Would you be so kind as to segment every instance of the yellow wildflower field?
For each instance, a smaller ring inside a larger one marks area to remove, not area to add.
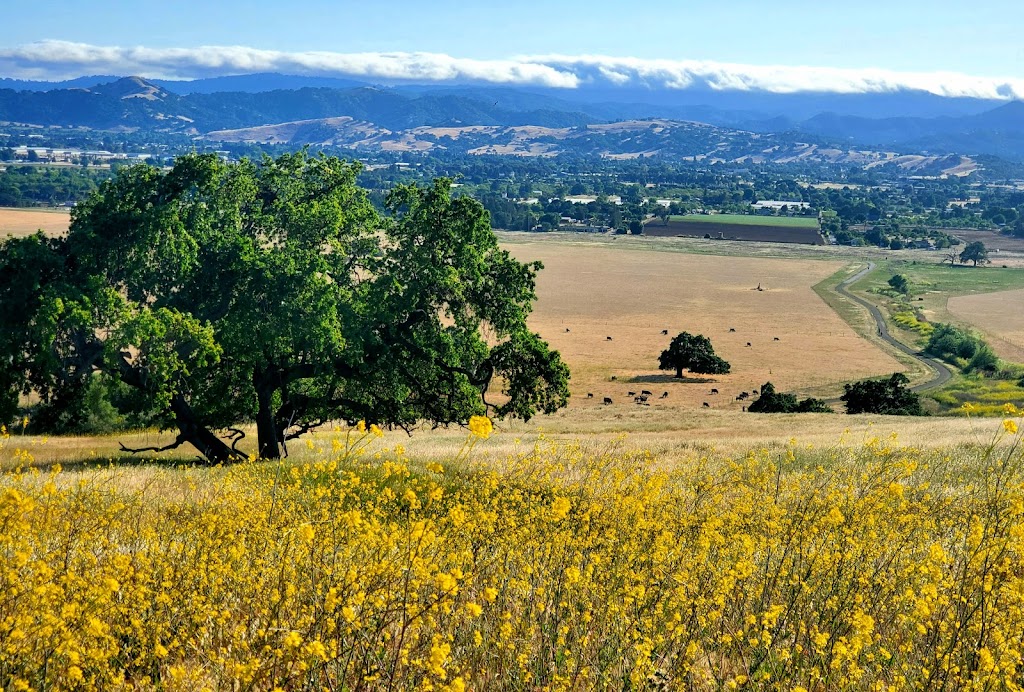
[[[366,426],[311,441],[306,462],[252,462],[229,468],[39,470],[26,450],[16,453],[24,469],[0,476],[0,685],[5,689],[236,689],[573,690],[770,688],[787,689],[1013,688],[1019,683],[1024,639],[1024,463],[1017,420],[991,425],[991,442],[978,446],[929,450],[898,446],[890,437],[812,450],[795,444],[737,455],[697,456],[668,467],[649,454],[613,444],[598,452],[540,437],[497,462],[478,462],[476,447],[490,445],[491,426],[477,419],[452,461],[422,464]]]

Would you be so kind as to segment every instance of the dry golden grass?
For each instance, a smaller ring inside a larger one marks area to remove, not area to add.
[[[948,311],[956,317],[977,327],[986,333],[994,350],[1002,357],[1017,362],[1024,362],[1024,311],[1020,307],[1024,298],[1024,289],[974,295],[951,297],[948,302]]]
[[[70,221],[70,212],[63,209],[38,209],[8,208],[0,207],[0,240],[10,235],[17,237],[27,236],[41,230],[48,235],[59,235],[67,232]]]
[[[706,456],[742,457],[749,449],[780,449],[795,439],[801,445],[819,448],[861,443],[876,437],[888,442],[895,436],[897,443],[924,449],[953,448],[963,444],[986,444],[995,428],[990,420],[975,421],[965,418],[870,416],[815,414],[762,415],[730,411],[683,410],[678,407],[575,407],[527,422],[497,421],[495,435],[475,448],[473,457],[482,462],[497,463],[543,439],[580,444],[589,451],[602,452],[614,446],[628,452],[648,450],[659,463],[672,467]],[[129,447],[158,446],[170,443],[175,437],[170,433],[146,432],[92,437],[46,437],[13,435],[0,450],[0,470],[8,470],[20,464],[16,449],[28,450],[34,460],[31,465],[45,468],[58,464],[70,470],[139,463],[144,465],[132,471],[133,481],[141,484],[171,482],[157,466],[196,461],[196,451],[188,446],[159,454],[148,453],[137,459],[119,450],[120,442]],[[421,463],[453,459],[466,442],[469,433],[459,426],[445,429],[421,429],[408,436],[399,431],[388,432],[384,446],[403,445],[409,457]],[[308,437],[288,443],[290,461],[317,460],[340,433],[326,427]],[[247,442],[239,447],[249,450],[255,441],[255,430],[249,427]]]
[[[828,261],[710,256],[651,251],[637,246],[607,247],[538,241],[507,246],[519,260],[543,260],[545,267],[538,277],[538,299],[530,324],[560,352],[572,370],[572,407],[602,407],[618,413],[624,408],[638,408],[626,392],[653,391],[649,412],[656,408],[695,408],[708,401],[712,409],[739,410],[743,404],[734,397],[770,381],[783,390],[836,396],[842,382],[902,370],[902,366],[879,348],[861,338],[811,290],[811,286],[834,273],[843,265]],[[681,330],[709,336],[717,352],[732,364],[732,374],[721,376],[695,376],[696,382],[681,382],[657,368],[658,355]],[[603,407],[603,397],[613,398],[614,406]],[[721,392],[711,396],[712,387]]]

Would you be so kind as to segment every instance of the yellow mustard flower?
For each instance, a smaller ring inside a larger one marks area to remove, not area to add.
[[[491,435],[493,431],[493,425],[491,420],[485,416],[472,416],[469,421],[469,430],[472,435],[481,439],[488,439]]]

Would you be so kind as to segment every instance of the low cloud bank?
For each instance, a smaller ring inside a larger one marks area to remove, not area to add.
[[[691,60],[661,60],[593,55],[576,56],[564,55],[523,56],[499,60],[466,59],[435,53],[386,53],[288,52],[263,50],[241,46],[209,46],[183,48],[110,47],[51,40],[0,50],[0,75],[21,79],[60,80],[88,74],[140,75],[153,78],[185,79],[264,72],[318,76],[347,77],[385,82],[475,82],[573,89],[589,85],[667,89],[705,88],[714,90],[764,91],[774,93],[825,92],[849,94],[919,90],[942,96],[1011,100],[1024,97],[1024,79],[980,77],[950,72],[900,72],[873,68],[857,69],[799,66],[763,66]]]

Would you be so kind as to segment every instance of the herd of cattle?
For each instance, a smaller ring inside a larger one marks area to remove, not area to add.
[[[626,396],[632,399],[636,405],[650,406],[649,399],[655,395],[652,391],[644,389],[639,392],[633,391],[627,391]],[[747,401],[749,397],[758,395],[758,390],[755,388],[750,391],[742,391],[735,397],[735,401]],[[611,406],[615,401],[610,397],[604,395],[602,404]],[[664,391],[656,399],[663,399],[668,398],[670,392]],[[708,395],[718,395],[720,391],[716,388],[711,388]],[[703,408],[711,408],[711,403],[705,401],[701,403]],[[587,392],[587,399],[595,398],[593,392]],[[663,329],[660,334],[669,335],[669,329]],[[613,341],[613,336],[606,336],[606,341]],[[735,333],[736,328],[729,328],[728,332]],[[780,342],[780,337],[773,337],[773,341]],[[746,342],[746,347],[752,347],[752,342]],[[617,376],[611,376],[611,381],[617,381]],[[567,327],[564,332],[572,331]],[[742,409],[746,411],[746,404]]]

